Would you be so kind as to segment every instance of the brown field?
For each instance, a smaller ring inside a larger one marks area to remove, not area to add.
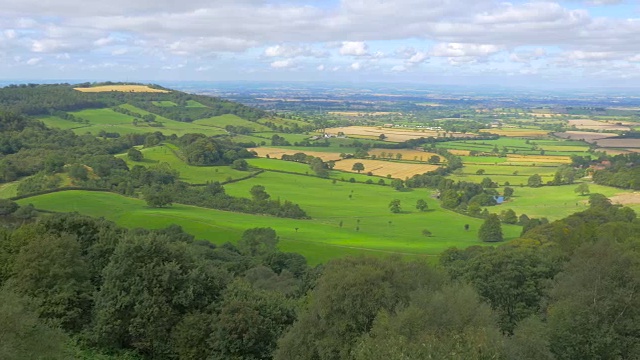
[[[574,126],[578,129],[600,130],[623,131],[627,131],[631,129],[627,126],[617,125],[615,121],[610,122],[598,121],[586,119],[575,119],[573,120],[568,120],[569,126]]]
[[[548,131],[531,129],[507,128],[500,129],[483,129],[479,132],[486,132],[508,137],[531,137],[544,136],[548,134]]]
[[[401,142],[422,137],[437,137],[440,132],[427,130],[418,129],[414,130],[391,128],[376,127],[356,126],[352,126],[348,127],[343,127],[326,129],[327,133],[337,135],[340,131],[346,135],[356,137],[360,136],[370,138],[377,138],[383,133],[386,137],[385,141]],[[454,137],[464,137],[471,138],[475,136],[472,134],[455,133]],[[440,134],[444,134],[442,131]]]
[[[375,175],[380,176],[385,176],[390,175],[395,178],[403,179],[417,174],[421,174],[438,169],[437,165],[416,164],[396,162],[375,160],[357,159],[344,159],[346,160],[337,161],[334,169],[351,172],[356,172],[352,170],[353,164],[360,162],[364,165],[365,169],[362,173],[366,173],[371,172]]]
[[[562,138],[576,140],[583,140],[590,143],[600,139],[603,139],[617,136],[616,134],[606,133],[599,133],[580,131],[567,131],[565,132],[557,133],[553,133],[553,135]]]
[[[417,150],[395,149],[372,149],[367,152],[371,155],[375,155],[379,158],[383,152],[386,154],[385,158],[388,158],[389,154],[393,154],[393,158],[395,159],[398,153],[402,154],[402,160],[413,161],[419,161],[426,162],[431,156],[435,155],[439,156],[438,154],[432,153]],[[441,156],[440,156],[441,160],[445,159]]]
[[[597,139],[596,142],[598,146],[608,148],[640,148],[640,139]]]
[[[618,155],[625,154],[636,153],[640,152],[640,149],[620,149],[602,148],[598,148],[598,151],[603,151],[607,153],[609,155]]]
[[[628,205],[640,204],[640,192],[635,192],[631,193],[624,193],[618,194],[610,198],[613,204]]]
[[[154,89],[144,85],[108,85],[106,86],[100,86],[84,88],[73,88],[76,90],[82,92],[86,92],[90,93],[97,92],[109,92],[113,91],[120,92],[135,92],[142,93],[140,92],[155,93],[168,93],[169,91],[157,89]]]
[[[571,158],[568,156],[554,156],[532,155],[520,155],[515,154],[511,155],[507,155],[508,161],[514,163],[518,162],[521,163],[525,162],[528,163],[571,163]]]
[[[458,156],[469,156],[471,152],[468,150],[462,150],[452,149],[448,149],[447,151],[452,154]]]
[[[321,158],[323,161],[336,160],[341,160],[339,153],[323,152],[307,151],[303,151],[292,149],[274,148],[270,148],[260,147],[258,148],[249,148],[248,151],[255,151],[259,157],[267,157],[268,154],[270,158],[281,159],[282,155],[293,155],[297,153],[304,153],[307,155]]]

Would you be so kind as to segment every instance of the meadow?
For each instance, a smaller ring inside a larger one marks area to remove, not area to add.
[[[267,127],[258,123],[245,120],[235,115],[231,114],[227,114],[219,116],[203,119],[193,121],[193,124],[205,126],[209,126],[216,127],[224,129],[227,125],[236,126],[240,126],[249,128],[256,132],[263,131],[269,131],[271,130]]]
[[[169,208],[150,208],[141,200],[129,198],[110,193],[71,191],[49,194],[20,200],[21,204],[33,203],[39,209],[68,212],[75,211],[94,216],[102,216],[124,226],[133,227],[142,224],[151,228],[159,228],[175,223],[196,236],[219,244],[228,241],[236,241],[244,229],[265,226],[275,228],[281,239],[280,247],[287,251],[295,251],[307,256],[312,263],[320,263],[332,258],[358,253],[383,254],[393,253],[420,256],[436,255],[452,246],[464,247],[483,244],[477,240],[477,231],[482,223],[481,219],[470,218],[441,208],[436,200],[431,197],[431,190],[422,189],[398,192],[388,186],[368,185],[356,183],[340,182],[333,184],[331,180],[280,173],[265,172],[253,178],[226,185],[229,195],[249,197],[249,191],[253,185],[263,185],[273,199],[289,200],[299,204],[313,218],[309,220],[285,219],[220,211],[176,204]],[[503,225],[506,239],[514,239],[520,234],[520,226]],[[401,199],[403,213],[392,214],[387,207],[392,199]],[[420,212],[415,209],[417,199],[427,200],[429,211]],[[422,229],[427,229],[433,233],[432,237],[422,236]],[[463,230],[465,223],[470,225],[470,231]]]
[[[149,148],[140,148],[139,150],[143,153],[144,157],[143,161],[138,162],[130,160],[124,153],[117,156],[125,160],[130,168],[136,165],[149,166],[155,166],[164,163],[168,164],[172,169],[177,170],[180,174],[180,180],[193,184],[203,184],[216,181],[223,182],[234,179],[242,178],[251,174],[251,172],[235,170],[227,166],[192,166],[187,164],[176,155],[173,151],[179,151],[174,146],[173,150],[170,145],[162,145]]]
[[[210,126],[206,126],[176,121],[157,116],[158,122],[163,125],[160,127],[152,127],[145,124],[141,121],[136,125],[133,124],[134,117],[114,111],[108,108],[90,109],[69,113],[76,117],[88,120],[90,124],[82,124],[73,122],[56,117],[49,116],[40,118],[47,126],[65,129],[71,129],[77,134],[81,134],[90,133],[96,135],[102,131],[110,133],[118,133],[122,134],[133,133],[146,133],[158,131],[166,135],[175,134],[179,136],[189,133],[202,133],[209,136],[218,135],[228,133],[223,129]],[[149,112],[128,104],[121,107],[143,115],[149,114]]]

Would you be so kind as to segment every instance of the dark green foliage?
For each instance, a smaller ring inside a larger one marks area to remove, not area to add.
[[[237,170],[244,171],[248,170],[248,164],[246,160],[242,159],[235,159],[231,165],[231,168]]]
[[[535,174],[528,178],[528,182],[527,183],[529,187],[538,187],[542,186],[542,180],[540,176],[541,175]]]
[[[428,291],[439,287],[443,281],[442,277],[427,265],[416,263],[407,263],[397,259],[381,260],[373,258],[335,260],[328,264],[309,298],[309,302],[301,312],[293,327],[280,339],[274,359],[343,359],[348,358],[359,342],[359,337],[367,333],[373,327],[376,317],[380,311],[391,311],[398,306],[409,303],[411,294],[414,290],[422,288]]]
[[[389,208],[392,213],[396,213],[396,214],[401,212],[401,202],[399,199],[395,199],[391,201],[389,205]]]
[[[486,219],[479,229],[478,236],[481,241],[486,242],[499,242],[503,240],[503,237],[500,220],[496,214],[490,214]]]
[[[512,209],[509,209],[505,211],[502,211],[500,217],[502,222],[506,224],[514,224],[518,223],[518,218],[516,214]]]
[[[19,296],[5,288],[0,288],[0,334],[0,359],[39,359],[64,360],[72,358],[72,349],[68,346],[71,342],[68,336],[59,329],[45,324],[32,309],[28,299]]]
[[[14,213],[19,208],[18,204],[13,201],[6,199],[0,199],[0,216],[6,216]]]
[[[352,169],[353,171],[357,171],[359,173],[365,170],[365,168],[363,164],[359,162],[353,164]]]
[[[144,156],[141,151],[133,147],[128,150],[127,155],[130,160],[138,162],[143,160],[144,158]]]
[[[510,187],[505,187],[503,191],[503,194],[505,198],[509,198],[513,196],[514,192],[514,189]]]
[[[418,199],[416,205],[416,209],[423,212],[427,210],[428,209],[428,205],[426,201],[423,199]]]
[[[249,229],[244,232],[241,239],[238,244],[239,251],[251,256],[263,256],[275,252],[278,241],[278,238],[275,231],[270,228],[255,228],[253,229]]]
[[[557,276],[548,310],[549,336],[552,351],[558,359],[631,359],[640,358],[640,297],[636,296],[640,285],[640,257],[636,246],[631,246],[610,241],[601,241],[594,244],[586,244],[577,250],[575,254],[569,262],[565,271]]]
[[[67,171],[70,177],[77,180],[84,181],[88,180],[88,171],[84,165],[80,164],[73,164],[69,166]]]

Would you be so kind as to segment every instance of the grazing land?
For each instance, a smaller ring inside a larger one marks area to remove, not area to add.
[[[348,127],[331,128],[324,130],[329,134],[338,135],[342,133],[347,136],[354,137],[360,137],[368,139],[379,139],[381,135],[384,135],[384,141],[401,142],[413,139],[417,139],[423,137],[438,137],[440,132],[431,130],[419,129],[412,130],[393,128],[359,126],[350,126]],[[449,136],[462,137],[476,137],[472,134],[453,133]]]

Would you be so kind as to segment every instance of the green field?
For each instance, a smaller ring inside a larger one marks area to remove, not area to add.
[[[245,120],[235,115],[231,114],[227,114],[224,115],[203,119],[196,120],[192,123],[199,125],[216,127],[224,129],[228,125],[237,126],[241,126],[246,127],[258,132],[261,131],[263,132],[271,130],[267,127],[258,123]]]
[[[144,156],[144,160],[140,162],[131,161],[125,154],[117,155],[125,161],[130,168],[136,165],[151,166],[157,165],[161,163],[167,163],[173,169],[179,171],[180,175],[180,180],[194,184],[203,184],[216,181],[224,182],[230,179],[236,179],[245,177],[251,174],[250,172],[231,169],[229,166],[191,166],[180,160],[168,145],[161,145],[153,147],[140,149]]]
[[[179,106],[174,102],[166,100],[165,100],[163,101],[152,101],[153,105],[160,107],[172,107]]]
[[[523,213],[531,217],[546,217],[551,220],[557,220],[588,208],[588,196],[582,196],[574,192],[577,184],[572,185],[556,186],[547,186],[538,188],[524,187],[514,187],[514,197],[509,201],[499,206],[505,209],[511,208],[519,215]],[[589,184],[590,193],[599,193],[609,197],[618,194],[631,192],[625,190],[593,184]],[[632,206],[636,211],[640,210],[640,205]]]
[[[162,127],[152,127],[142,123],[133,126],[133,117],[128,115],[116,112],[109,108],[93,109],[71,112],[74,116],[89,120],[89,125],[76,123],[56,117],[46,117],[40,118],[47,126],[65,129],[73,129],[74,133],[81,134],[90,133],[96,135],[102,131],[112,133],[116,132],[121,134],[134,133],[145,133],[159,131],[166,135],[175,134],[180,136],[189,133],[202,133],[209,136],[227,134],[224,129],[209,126],[205,126],[176,121],[157,116],[158,122],[162,124]],[[143,115],[150,113],[128,104],[120,106]]]
[[[205,108],[208,107],[194,100],[187,100],[187,104],[186,107],[195,108]]]
[[[282,171],[305,175],[314,175],[308,164],[280,160],[276,159],[258,158],[253,159],[247,159],[248,163],[253,167],[268,170]],[[346,180],[353,178],[359,182],[366,182],[367,180],[371,180],[377,183],[381,177],[373,176],[369,176],[362,174],[334,170],[329,172],[329,176],[331,179]],[[390,180],[384,179],[388,183]]]
[[[263,185],[272,198],[296,202],[311,216],[313,220],[296,220],[235,213],[178,205],[165,209],[148,208],[143,201],[108,193],[73,191],[55,193],[21,200],[21,204],[32,203],[40,209],[60,211],[75,211],[94,216],[103,216],[124,226],[133,227],[142,224],[146,227],[157,228],[177,223],[196,236],[217,243],[238,239],[244,229],[262,226],[273,227],[281,237],[281,248],[288,251],[295,251],[307,256],[313,264],[354,253],[428,255],[435,255],[452,246],[464,247],[481,244],[477,239],[477,230],[483,221],[441,209],[437,201],[430,197],[431,191],[425,189],[403,192],[398,192],[389,187],[338,182],[334,184],[329,180],[303,176],[267,172],[248,180],[226,185],[227,192],[232,195],[248,197],[250,188],[257,184]],[[392,214],[387,207],[392,199],[400,199],[404,211],[400,214]],[[520,234],[520,227],[505,225],[503,229],[507,239],[514,239]],[[421,213],[414,209],[417,199],[426,199],[431,210]],[[427,238],[421,235],[421,231],[426,228],[435,236]],[[472,226],[470,231],[464,231],[464,223]]]

